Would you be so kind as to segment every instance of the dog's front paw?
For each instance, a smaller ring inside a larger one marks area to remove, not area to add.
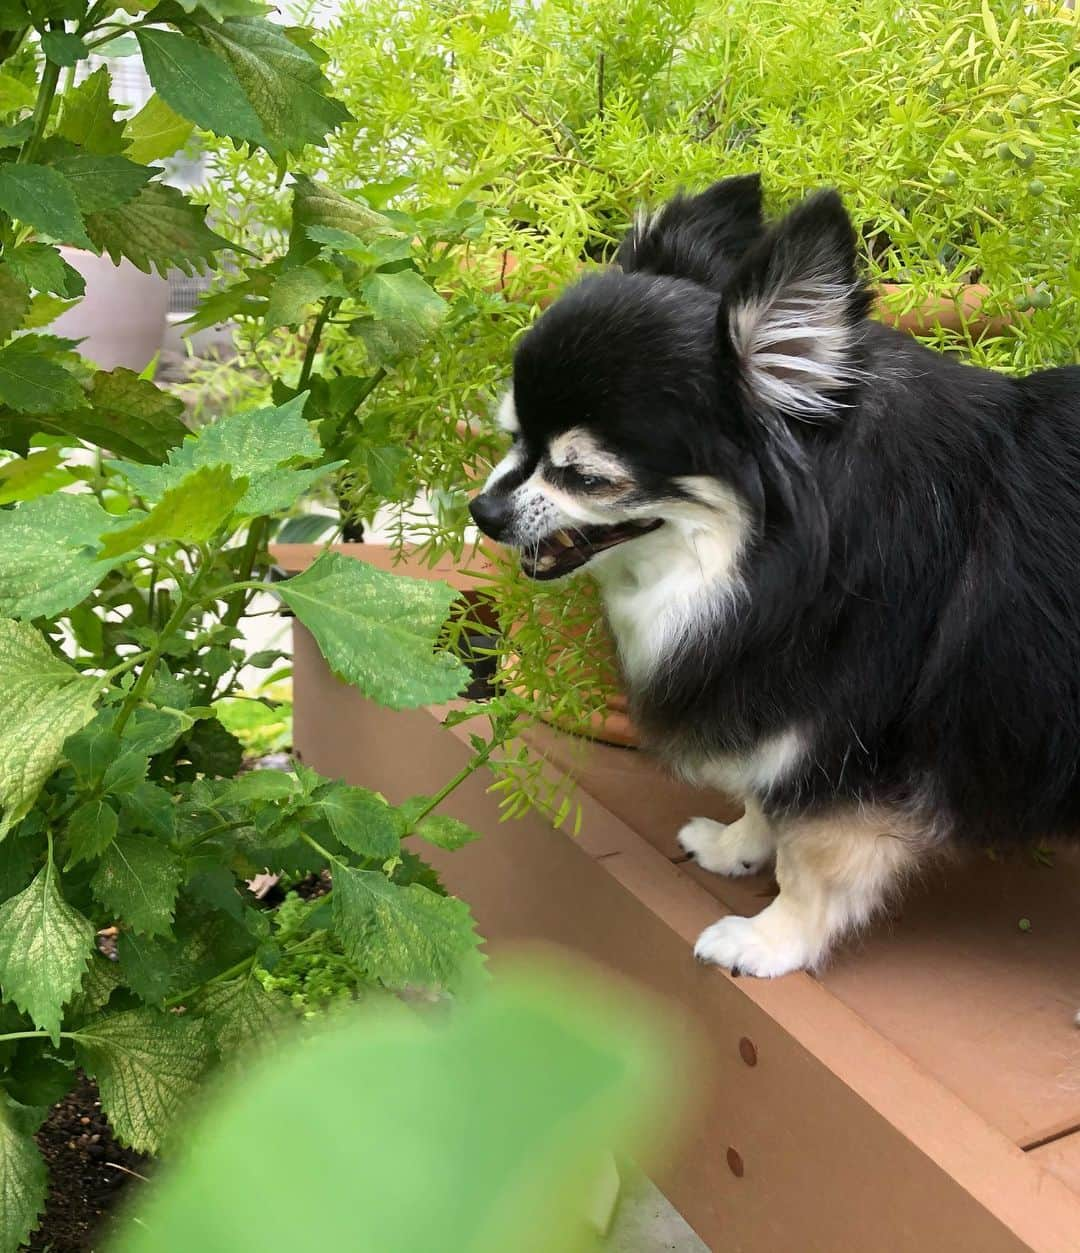
[[[726,824],[702,817],[693,818],[680,829],[677,836],[678,843],[707,871],[728,876],[742,876],[755,873],[763,867],[773,852],[772,841],[759,823],[745,816],[734,823]]]
[[[734,916],[725,917],[706,929],[698,938],[694,952],[699,961],[724,967],[733,973],[765,978],[780,976],[815,965],[819,946],[803,933],[791,916],[773,914],[775,903],[753,918]]]

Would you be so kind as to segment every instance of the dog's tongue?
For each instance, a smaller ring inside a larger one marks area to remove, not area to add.
[[[608,527],[593,526],[574,530],[572,534],[564,530],[558,531],[541,542],[534,554],[522,554],[521,562],[523,570],[529,577],[541,581],[563,576],[579,568],[600,552],[650,531],[662,524],[660,519],[646,519]]]

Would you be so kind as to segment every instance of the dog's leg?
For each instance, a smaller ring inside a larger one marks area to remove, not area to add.
[[[825,959],[833,942],[846,932],[866,922],[917,859],[926,842],[914,836],[908,820],[885,811],[847,809],[805,819],[784,820],[777,849],[778,897],[756,917],[726,917],[701,933],[694,951],[699,960],[723,966],[737,973],[768,977],[817,966]]]
[[[732,823],[726,824],[702,817],[693,818],[679,830],[677,841],[706,871],[729,876],[740,876],[754,873],[762,868],[776,853],[777,835],[775,829],[753,798],[747,798],[743,817]]]

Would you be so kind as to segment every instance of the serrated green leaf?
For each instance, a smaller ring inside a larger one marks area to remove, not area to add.
[[[310,809],[327,819],[334,835],[344,846],[363,857],[384,861],[396,855],[400,848],[401,825],[397,812],[374,793],[367,789],[334,782],[317,792],[312,800]]]
[[[37,1225],[38,1217],[44,1206],[47,1184],[47,1174],[45,1164],[31,1134],[17,1127],[12,1119],[6,1099],[0,1094],[0,1250],[18,1250]]]
[[[83,1067],[99,1084],[102,1106],[117,1138],[141,1152],[158,1153],[170,1121],[181,1112],[193,1094],[211,1055],[203,1025],[190,1017],[164,1013],[154,1009],[140,1009],[101,1017],[78,1030],[77,1047]]]
[[[92,247],[74,190],[66,178],[56,169],[42,165],[9,163],[0,166],[0,208],[13,218],[55,238],[85,247]]]
[[[26,889],[0,906],[0,981],[5,999],[12,1001],[58,1044],[63,1006],[80,986],[94,944],[94,929],[87,919],[65,901],[60,891],[56,867],[49,860]]]
[[[126,125],[125,133],[128,145],[126,154],[133,161],[142,164],[147,164],[173,155],[186,145],[194,130],[194,123],[175,112],[156,92],[141,110]]]
[[[85,215],[117,207],[133,199],[157,172],[137,164],[123,156],[84,153],[56,161],[53,167],[62,174],[73,191],[79,208]]]
[[[76,304],[76,300],[67,300],[48,294],[37,293],[32,298],[30,307],[22,322],[23,329],[32,330],[50,326],[58,317]]]
[[[264,145],[274,154],[297,153],[307,144],[321,144],[327,134],[352,118],[345,106],[326,94],[330,87],[316,61],[274,25],[261,18],[235,18],[216,24],[204,23],[199,27],[202,38],[231,68],[261,124]]]
[[[6,264],[0,264],[0,342],[9,338],[13,332],[22,326],[30,305],[30,289],[24,280],[13,268]]]
[[[124,557],[101,559],[99,537],[106,530],[125,525],[125,519],[108,514],[93,496],[58,493],[21,503],[17,508],[0,511],[0,614],[16,618],[51,617],[81,602]]]
[[[76,378],[62,366],[39,350],[34,338],[27,336],[15,340],[0,348],[0,401],[21,413],[45,414],[51,411],[62,412],[75,408],[83,400],[83,392]]]
[[[13,458],[0,466],[0,506],[34,499],[74,483],[76,479],[66,468],[60,465],[61,450],[57,448],[47,448],[23,458]]]
[[[140,28],[136,33],[142,50],[145,68],[156,91],[170,107],[199,126],[216,134],[237,140],[265,144],[266,136],[259,119],[230,65],[213,51],[185,35],[156,29]]]
[[[115,263],[125,258],[146,274],[154,267],[164,278],[173,267],[190,275],[202,271],[218,251],[229,248],[237,251],[237,246],[211,230],[205,224],[206,207],[194,205],[175,188],[159,183],[148,183],[134,199],[119,207],[89,216],[86,223],[87,231],[95,246],[105,251]]]
[[[101,154],[114,154],[122,151],[124,144],[122,123],[114,119],[115,107],[109,99],[109,73],[103,65],[89,75],[82,84],[64,93],[57,133],[88,151]]]
[[[0,71],[0,114],[7,114],[19,109],[32,107],[35,101],[35,93],[33,88],[27,83],[5,71]]]
[[[239,740],[222,726],[216,719],[207,719],[196,723],[184,742],[184,751],[191,762],[200,773],[212,776],[232,776],[240,769],[243,759],[243,747]]]
[[[236,507],[237,516],[248,517],[275,512],[287,506],[316,481],[342,464],[335,463],[310,469],[292,469],[289,463],[303,459],[314,459],[321,455],[321,448],[302,415],[306,399],[306,393],[283,404],[234,415],[209,424],[170,453],[168,463],[162,466],[133,466],[124,462],[116,464],[137,493],[149,502],[160,499],[165,491],[179,483],[190,471],[202,466],[229,466],[234,477],[248,478],[248,488]]]
[[[294,778],[286,772],[273,769],[261,769],[251,771],[230,780],[228,785],[222,792],[218,802],[223,806],[246,805],[253,801],[266,800],[280,801],[295,795],[296,785]]]
[[[387,573],[337,553],[322,553],[308,570],[272,588],[313,635],[333,672],[374,700],[396,710],[452,699],[464,689],[469,677],[461,661],[447,653],[434,651],[437,638],[457,593],[445,583],[414,579]]]
[[[100,953],[95,947],[91,955],[79,990],[68,1005],[66,1015],[72,1018],[83,1018],[100,1010],[107,1004],[115,990],[122,985],[116,963]]]
[[[442,897],[417,884],[402,888],[390,882],[381,872],[352,869],[338,864],[333,869],[333,906],[334,928],[350,960],[392,990],[412,985],[454,988],[479,943],[471,913],[465,903],[452,897]]]
[[[48,60],[63,67],[72,67],[90,54],[85,42],[79,35],[69,32],[49,30],[40,35],[41,48]]]
[[[67,299],[83,296],[85,289],[85,281],[80,273],[65,261],[57,248],[51,245],[36,241],[24,243],[4,253],[4,265],[13,271],[29,286],[38,292],[48,292]]]
[[[198,1012],[208,1022],[217,1050],[224,1057],[268,1042],[280,1024],[281,1015],[277,1004],[252,973],[242,977],[208,986],[199,1001]]]
[[[377,326],[391,334],[402,352],[413,353],[433,334],[448,312],[448,304],[414,270],[402,270],[395,273],[374,273],[362,283],[361,293],[365,302],[377,317]]]
[[[171,839],[175,833],[175,806],[170,792],[151,782],[139,781],[130,789],[119,795],[120,812],[127,830],[143,831],[163,839]]]
[[[412,831],[431,843],[448,850],[456,850],[473,841],[480,838],[480,834],[463,822],[446,815],[430,815],[420,821]]]
[[[325,297],[346,297],[348,293],[339,279],[327,277],[314,268],[307,266],[297,266],[286,271],[276,278],[271,289],[265,313],[265,326],[267,330],[283,326],[296,326],[310,314],[312,305]]]
[[[65,867],[68,871],[81,861],[93,860],[100,856],[111,843],[117,834],[118,822],[116,811],[105,800],[97,799],[85,802],[74,811],[68,821],[67,830],[69,853]]]
[[[246,482],[234,480],[225,466],[199,468],[184,478],[177,486],[168,490],[145,518],[131,526],[102,534],[102,556],[109,557],[147,546],[173,541],[195,544],[210,540],[231,516],[246,490]]]
[[[0,690],[4,695],[4,717],[0,724],[0,839],[29,811],[41,787],[60,760],[65,739],[92,719],[101,681],[78,675],[69,665],[55,657],[39,633],[30,626],[0,618]]]
[[[18,828],[0,842],[0,900],[6,900],[20,892],[28,885],[39,865],[44,846],[40,833],[36,837],[23,834]]]
[[[173,992],[177,959],[177,945],[174,941],[157,937],[138,936],[126,931],[119,936],[117,943],[118,974],[124,984],[150,1005],[159,1005]]]
[[[167,846],[151,838],[137,835],[123,835],[116,838],[105,852],[91,881],[91,888],[98,901],[140,935],[165,935],[170,932],[182,871],[179,861]]]
[[[304,176],[295,176],[293,190],[293,213],[289,252],[307,259],[317,254],[320,246],[309,237],[310,228],[320,226],[347,232],[363,240],[386,234],[396,235],[400,234],[383,214],[376,212],[362,202],[348,197],[323,183],[316,182]]]
[[[113,451],[141,462],[160,462],[191,433],[182,420],[183,402],[127,369],[118,368],[108,372],[100,371],[95,374],[88,394],[102,438],[96,441]]]

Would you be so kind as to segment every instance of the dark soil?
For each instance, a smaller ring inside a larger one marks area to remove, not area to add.
[[[80,1253],[100,1247],[101,1238],[121,1194],[139,1183],[138,1175],[148,1174],[146,1158],[119,1145],[113,1137],[101,1109],[96,1085],[80,1073],[76,1086],[52,1110],[35,1137],[49,1169],[49,1188],[44,1219],[26,1247],[38,1253]]]

